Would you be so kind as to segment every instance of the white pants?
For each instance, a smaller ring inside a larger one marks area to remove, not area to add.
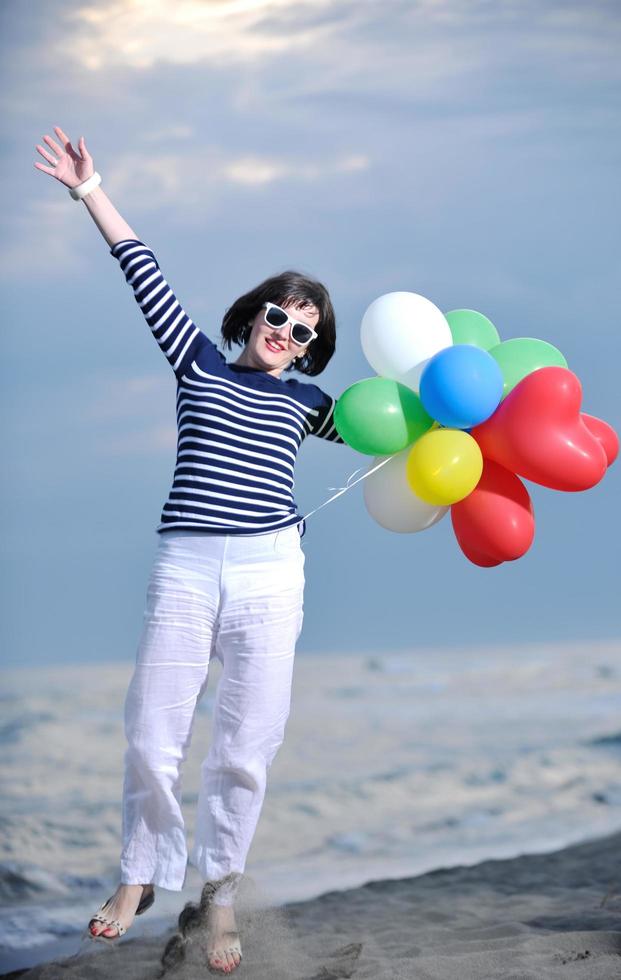
[[[188,859],[181,805],[181,767],[188,751],[195,708],[207,685],[210,657],[217,656],[223,668],[216,694],[211,745],[202,764],[194,846],[189,859],[205,880],[216,880],[233,872],[242,874],[264,800],[268,769],[282,743],[290,706],[295,645],[302,628],[305,557],[297,526],[258,535],[209,534],[198,531],[169,531],[159,534],[157,552],[149,581],[143,629],[125,705],[126,750],[123,795],[123,844],[121,858],[121,882],[132,884],[147,883],[177,891],[184,886]],[[217,904],[232,904],[236,885],[226,886],[218,891]]]

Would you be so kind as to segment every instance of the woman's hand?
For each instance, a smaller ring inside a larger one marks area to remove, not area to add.
[[[47,166],[39,162],[33,163],[36,168],[54,177],[69,188],[73,188],[87,180],[94,172],[93,160],[88,152],[83,136],[78,143],[78,153],[74,150],[69,139],[60,127],[55,126],[54,129],[62,146],[46,134],[43,139],[56,156],[40,144],[35,148],[51,166]],[[104,238],[111,247],[123,240],[138,240],[138,236],[122,217],[102,189],[99,185],[83,196],[82,201],[92,217]]]
[[[54,129],[63,146],[61,146],[47,134],[42,138],[57,156],[52,155],[43,145],[37,145],[36,149],[52,166],[48,166],[36,161],[33,165],[40,170],[53,176],[67,187],[72,188],[83,182],[94,173],[94,164],[82,136],[78,143],[79,154],[74,150],[69,139],[60,127],[55,126]]]

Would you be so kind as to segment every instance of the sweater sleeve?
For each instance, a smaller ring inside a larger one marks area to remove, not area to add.
[[[110,250],[110,254],[118,260],[127,282],[133,289],[135,298],[156,340],[179,379],[203,347],[208,347],[211,354],[221,359],[221,355],[216,346],[193,322],[181,306],[161,272],[153,251],[140,240],[124,240],[115,244]]]
[[[313,427],[311,434],[326,440],[341,444],[345,444],[345,442],[338,433],[334,424],[334,412],[336,404],[336,400],[332,397],[318,388],[321,397],[318,406],[318,414]]]

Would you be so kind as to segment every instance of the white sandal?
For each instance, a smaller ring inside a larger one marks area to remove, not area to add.
[[[228,975],[234,971],[240,965],[243,958],[242,953],[239,934],[237,931],[225,931],[222,936],[231,937],[235,937],[230,946],[225,948],[212,946],[208,947],[207,951],[208,963],[208,968],[211,973],[224,974]],[[236,954],[239,958],[239,963],[233,965],[231,969],[226,970],[212,965],[209,961],[210,957],[217,952]]]
[[[110,920],[101,914],[110,903],[115,896],[110,896],[108,900],[101,905],[98,911],[90,919],[88,925],[88,932],[93,940],[102,939],[108,941],[113,941],[123,936],[127,930],[117,919]],[[136,916],[141,914],[149,909],[153,903],[155,896],[154,889],[150,889],[152,890],[142,897],[137,907],[135,914]],[[90,926],[93,921],[105,924],[107,928],[113,928],[117,929],[117,935],[113,936],[104,936],[102,932],[96,935],[91,932]]]

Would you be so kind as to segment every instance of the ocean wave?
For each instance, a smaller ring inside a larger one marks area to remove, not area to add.
[[[621,748],[621,731],[597,737],[595,737],[586,741],[584,744],[596,747],[606,747]]]
[[[38,725],[56,721],[56,716],[50,712],[30,712],[21,710],[19,716],[12,719],[0,725],[0,744],[10,744],[18,742],[24,733],[29,733]]]
[[[49,871],[33,863],[8,860],[0,863],[0,906],[39,898],[44,895],[72,896],[77,892],[89,892],[105,884],[106,879],[102,876],[89,876]]]

